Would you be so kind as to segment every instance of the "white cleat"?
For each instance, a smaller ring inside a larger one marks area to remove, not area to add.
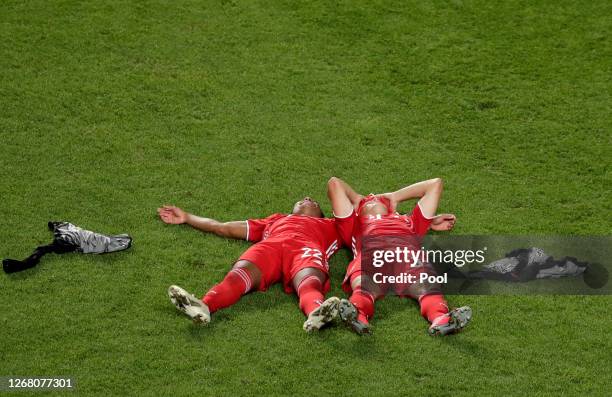
[[[338,315],[338,308],[340,300],[336,297],[330,297],[322,303],[319,307],[309,314],[309,315],[302,328],[307,332],[312,332],[321,329],[325,325],[329,323],[335,319]]]
[[[209,323],[211,319],[210,312],[207,306],[200,300],[180,287],[175,285],[173,285],[168,288],[168,295],[171,301],[176,307],[180,311],[192,319],[193,323],[199,325],[205,325]]]

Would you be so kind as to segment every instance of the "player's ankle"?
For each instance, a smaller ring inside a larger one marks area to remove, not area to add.
[[[431,323],[432,326],[436,326],[448,324],[449,320],[450,322],[450,317],[448,314],[448,313],[439,316],[434,319]]]
[[[364,314],[360,312],[357,316],[357,321],[358,321],[364,324],[369,324],[368,317]]]

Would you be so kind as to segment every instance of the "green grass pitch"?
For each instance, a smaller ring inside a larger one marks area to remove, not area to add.
[[[223,220],[239,220],[291,209],[293,202],[307,194],[321,200],[329,215],[325,184],[330,175],[341,176],[363,193],[387,191],[428,177],[444,177],[446,187],[440,210],[458,214],[457,234],[609,235],[611,207],[612,7],[610,1],[432,1],[395,2],[153,1],[0,1],[1,257],[21,258],[49,239],[47,220],[67,220],[104,233],[131,233],[135,244],[129,251],[106,256],[51,255],[33,270],[0,278],[0,376],[74,376],[79,395],[408,395],[412,396],[527,395],[608,396],[612,389],[610,296],[449,296],[450,305],[471,305],[475,317],[466,332],[449,338],[431,339],[415,304],[390,297],[378,303],[373,337],[359,337],[340,326],[311,336],[304,333],[296,298],[283,293],[279,287],[245,297],[239,304],[215,315],[209,328],[197,329],[177,313],[165,294],[173,282],[200,294],[219,281],[248,244],[204,235],[186,227],[163,225],[154,210],[164,202]],[[341,252],[332,261],[333,294],[343,295],[339,286],[349,254]]]

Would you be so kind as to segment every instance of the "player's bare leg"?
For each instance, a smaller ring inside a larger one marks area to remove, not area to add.
[[[168,294],[171,301],[177,308],[180,311],[192,319],[195,324],[204,325],[208,324],[211,318],[211,314],[218,310],[232,305],[238,301],[243,295],[253,290],[258,288],[261,278],[261,273],[254,263],[242,260],[234,265],[231,271],[227,274],[222,282],[212,287],[204,297],[200,300],[180,287],[174,285],[168,288]]]
[[[321,270],[314,268],[306,268],[299,271],[295,276],[292,281],[294,289],[299,298],[300,307],[304,314],[308,317],[303,326],[305,331],[310,332],[318,330],[333,321],[338,315],[338,307],[339,299],[334,297],[324,300],[323,290],[327,277]]]
[[[353,211],[354,208],[363,197],[357,193],[346,183],[340,179],[333,176],[328,182],[328,197],[332,205],[332,209],[335,217],[342,218],[349,216]]]

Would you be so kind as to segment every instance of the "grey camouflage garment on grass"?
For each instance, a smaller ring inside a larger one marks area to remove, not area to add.
[[[130,236],[126,234],[112,235],[106,235],[83,229],[69,222],[50,222],[50,229],[53,231],[55,240],[63,244],[76,247],[76,251],[87,254],[92,253],[97,254],[114,252],[124,250],[130,247],[132,240]]]

